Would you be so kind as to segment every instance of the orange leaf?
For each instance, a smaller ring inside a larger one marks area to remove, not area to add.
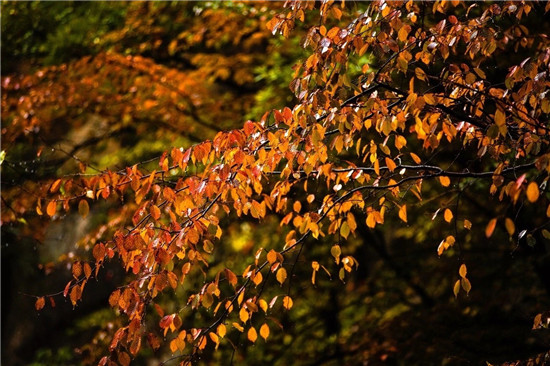
[[[291,309],[293,305],[293,301],[291,297],[287,296],[286,295],[283,299],[283,305],[285,309],[289,310]]]
[[[55,215],[57,208],[57,203],[54,201],[50,201],[48,205],[47,204],[47,209],[46,211],[49,216],[52,217]]]
[[[398,214],[400,219],[406,223],[407,221],[407,212],[406,205],[404,205],[399,209],[399,213]]]
[[[421,162],[421,159],[416,154],[411,152],[410,155],[415,163],[418,164],[422,163]]]
[[[461,281],[462,288],[468,293],[469,293],[471,289],[471,284],[470,282],[467,278],[463,278],[459,281]]]
[[[287,273],[285,268],[281,267],[277,272],[276,277],[278,282],[282,285],[286,279],[287,277]]]
[[[158,220],[160,218],[161,214],[161,212],[158,206],[154,205],[153,204],[150,208],[150,213],[154,220]]]
[[[450,178],[446,176],[440,176],[439,178],[440,182],[443,187],[448,187],[450,184]]]
[[[463,278],[465,278],[467,273],[467,268],[465,264],[462,264],[460,267],[459,271],[459,275]]]
[[[61,183],[61,179],[57,179],[52,185],[50,189],[50,192],[53,193],[57,192],[59,190]]]
[[[277,256],[275,251],[273,249],[269,251],[267,255],[267,259],[270,264],[272,264],[277,260]]]
[[[497,220],[498,219],[494,218],[490,220],[486,228],[485,233],[487,238],[491,237],[493,233],[496,226]]]
[[[453,218],[453,214],[451,210],[449,209],[445,209],[444,213],[444,217],[445,221],[449,223],[451,222]]]
[[[244,308],[240,308],[242,309],[239,312],[239,316],[240,320],[244,323],[249,319],[249,315],[248,311]]]
[[[508,233],[511,237],[514,234],[515,230],[515,225],[512,219],[511,219],[507,217],[505,220],[505,226]]]
[[[222,323],[223,324],[219,324],[219,326],[217,328],[217,333],[220,338],[224,338],[226,334],[226,326]]]
[[[455,283],[453,290],[453,292],[455,296],[456,297],[457,297],[460,290],[460,280],[457,280]]]
[[[265,322],[260,328],[260,334],[264,340],[267,340],[268,336],[269,338],[270,331],[269,327]]]
[[[45,299],[44,297],[40,297],[36,300],[35,307],[37,311],[38,311],[42,309],[45,305]]]
[[[539,190],[538,186],[535,182],[531,182],[528,186],[526,192],[528,200],[533,203],[534,202],[536,202],[539,197]]]
[[[248,332],[247,337],[250,341],[254,343],[257,339],[257,333],[254,327],[251,327]]]

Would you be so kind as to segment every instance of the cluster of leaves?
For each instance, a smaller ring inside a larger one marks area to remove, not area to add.
[[[218,132],[212,139],[167,150],[156,160],[115,170],[102,169],[93,175],[51,179],[43,188],[35,205],[37,214],[55,219],[74,209],[86,217],[97,201],[124,202],[114,216],[87,240],[93,257],[72,262],[72,277],[62,294],[77,306],[89,281],[97,276],[106,262],[117,262],[127,273],[127,281],[110,295],[109,304],[125,321],[114,333],[100,365],[127,364],[147,345],[154,350],[160,349],[163,336],[184,365],[197,359],[203,351],[217,347],[232,334],[244,333],[251,344],[269,338],[298,298],[294,283],[305,273],[313,286],[318,285],[320,275],[347,281],[360,264],[353,241],[384,226],[422,225],[422,212],[433,210],[428,221],[440,224],[438,243],[430,250],[434,257],[458,256],[459,262],[448,290],[457,297],[472,290],[468,269],[468,250],[476,246],[470,238],[492,237],[500,226],[516,245],[536,245],[536,238],[549,237],[550,204],[546,186],[550,175],[550,98],[550,41],[546,34],[533,32],[521,21],[534,12],[549,12],[539,4],[519,3],[472,4],[455,1],[438,1],[431,3],[377,1],[354,13],[345,3],[289,1],[285,11],[266,21],[269,32],[290,38],[298,23],[312,22],[302,42],[309,56],[296,66],[290,87],[296,98],[296,105],[266,112],[258,121],[247,121],[241,129]],[[178,72],[139,56],[104,53],[60,68],[69,75],[62,83],[43,83],[60,70],[56,66],[22,78],[3,77],[3,110],[9,123],[4,136],[10,143],[37,129],[49,131],[56,113],[43,105],[63,104],[67,108],[89,103],[112,124],[131,125],[141,118],[188,130],[181,118],[194,118],[198,129],[240,112],[227,100],[206,98],[213,91],[196,75]],[[236,28],[241,31],[220,41],[222,46],[235,39],[245,52],[266,37],[261,31],[219,21],[220,30],[191,28],[170,42],[167,51],[210,71],[211,78],[245,83],[253,81],[247,71],[247,55],[207,58],[199,53],[184,56],[211,31],[224,33]],[[231,220],[268,222],[275,217],[279,239],[255,249],[238,269],[223,262],[218,253],[223,253],[225,230]],[[495,198],[495,209],[481,217],[468,195]],[[168,310],[162,305],[171,292],[186,297],[184,306]],[[148,39],[140,49],[155,52],[157,42]],[[46,297],[37,298],[36,310],[46,307]],[[253,31],[249,46],[238,39]],[[72,88],[79,90],[66,100],[58,100]],[[154,19],[145,22],[142,27],[155,28]],[[242,18],[232,16],[226,22],[243,22]],[[129,115],[126,121],[115,120],[119,115]],[[196,321],[191,314],[202,314]]]

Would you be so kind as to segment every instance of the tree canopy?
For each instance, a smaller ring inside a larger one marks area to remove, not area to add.
[[[2,294],[16,297],[7,308],[15,314],[19,303],[27,313],[39,314],[30,322],[2,315],[3,333],[21,334],[2,346],[14,364],[74,363],[108,365],[146,364],[150,360],[179,364],[440,364],[544,362],[550,355],[550,195],[547,188],[550,171],[550,20],[550,5],[538,2],[382,1],[367,2],[279,2],[148,3],[2,3],[2,54],[12,53],[15,61],[2,65],[2,278],[14,280]],[[51,340],[33,355],[21,353],[37,341],[21,331],[23,325],[44,322],[43,335],[62,321],[54,314],[74,308],[59,337],[63,352],[51,353],[57,344]]]

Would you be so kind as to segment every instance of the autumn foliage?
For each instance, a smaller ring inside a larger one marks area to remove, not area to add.
[[[84,219],[103,209],[110,210],[105,220],[81,236],[80,247],[88,250],[69,259],[71,277],[58,294],[37,293],[35,308],[40,312],[66,297],[74,307],[86,301],[87,288],[109,266],[121,268],[124,278],[105,300],[118,316],[104,349],[96,349],[99,365],[127,365],[146,350],[167,349],[181,364],[190,364],[219,348],[238,349],[241,343],[282,342],[287,317],[332,279],[335,293],[349,291],[350,281],[361,283],[369,265],[365,247],[373,246],[398,276],[404,276],[412,301],[430,307],[439,302],[465,301],[476,292],[475,272],[498,261],[483,243],[495,240],[508,252],[536,248],[541,257],[548,254],[550,202],[547,185],[550,174],[550,42],[547,4],[522,2],[468,3],[456,1],[417,2],[383,1],[364,3],[287,1],[248,18],[231,13],[224,22],[240,53],[214,60],[192,49],[224,25],[208,20],[216,11],[203,14],[205,26],[192,25],[162,51],[152,38],[143,40],[146,54],[125,54],[116,48],[28,74],[2,75],[2,136],[7,165],[19,142],[31,142],[27,155],[39,156],[50,147],[40,136],[55,136],[57,119],[67,119],[83,129],[90,117],[83,110],[101,115],[105,133],[64,148],[63,169],[45,172],[40,180],[25,183],[24,187],[3,187],[2,225],[24,218],[43,226],[75,211]],[[240,89],[254,81],[249,71],[255,49],[265,46],[271,36],[290,40],[297,33],[307,55],[294,66],[290,87],[294,102],[244,121],[245,103],[251,104],[252,89],[235,100],[218,89],[220,80]],[[99,141],[129,131],[155,136],[155,129],[186,137],[139,162],[120,157],[112,168],[93,158]],[[225,261],[235,222],[250,222],[257,234],[237,260]],[[378,233],[401,240],[392,253],[410,253],[412,243],[422,248],[428,264],[417,268],[407,260],[398,265],[380,244]],[[192,71],[186,72],[155,62],[156,52],[187,53]],[[386,360],[396,347],[358,342],[366,352],[353,358]],[[542,329],[541,314],[550,304],[530,307],[529,320]],[[109,38],[123,44],[128,34],[113,32]],[[241,121],[240,128],[228,130],[224,121]],[[429,270],[446,266],[434,279]],[[78,157],[81,150],[92,146],[88,156]]]

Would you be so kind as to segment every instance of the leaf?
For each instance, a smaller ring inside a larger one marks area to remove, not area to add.
[[[463,278],[459,281],[461,281],[461,285],[464,290],[469,294],[469,293],[471,289],[471,285],[470,281],[466,278]]]
[[[399,210],[399,212],[398,214],[400,219],[406,223],[407,223],[407,210],[406,205],[402,205]]]
[[[61,184],[61,179],[57,179],[52,185],[50,189],[51,194],[52,193],[56,193],[59,189]]]
[[[97,262],[99,262],[103,261],[106,253],[106,249],[104,244],[100,243],[99,243],[95,245],[93,250],[92,252],[93,256]]]
[[[450,178],[447,176],[440,176],[439,178],[440,182],[443,187],[448,187],[450,184]]]
[[[511,237],[514,234],[515,230],[515,225],[512,219],[511,219],[507,217],[505,220],[505,226],[508,233]]]
[[[80,215],[85,219],[89,212],[89,206],[87,200],[83,199],[79,201],[78,207],[78,211]]]
[[[460,267],[459,271],[459,275],[463,278],[465,278],[467,273],[467,268],[465,264],[462,264]]]
[[[40,297],[36,300],[35,305],[35,309],[38,311],[45,307],[45,299],[44,297]]]
[[[249,314],[247,310],[243,307],[244,308],[241,308],[239,312],[239,316],[240,320],[244,323],[246,323],[249,318]]]
[[[57,203],[54,201],[50,201],[47,206],[47,207],[46,211],[49,216],[52,217],[55,215],[57,208]]]
[[[470,230],[472,226],[472,224],[469,220],[465,219],[464,222],[464,228],[467,228],[465,229]]]
[[[461,285],[461,281],[459,280],[458,279],[455,283],[455,284],[453,288],[453,292],[455,296],[456,297],[457,297],[460,290]]]
[[[158,206],[154,205],[153,204],[150,208],[150,213],[154,220],[158,220],[160,218],[161,214],[161,212]]]
[[[445,221],[449,223],[451,222],[453,218],[453,214],[451,210],[447,208],[444,212],[444,217]]]
[[[224,338],[226,334],[226,326],[222,323],[218,325],[216,333],[220,338]]]
[[[421,164],[421,159],[416,154],[411,152],[410,155],[415,163],[417,164]]]
[[[266,341],[269,336],[270,332],[269,326],[265,322],[260,328],[260,333],[261,337],[265,339]]]
[[[497,126],[501,126],[505,125],[506,121],[506,116],[504,112],[502,110],[498,109],[497,110],[495,113],[494,120]]]
[[[341,252],[341,248],[339,245],[335,244],[331,249],[331,254],[334,258],[336,262],[336,264],[339,264]]]
[[[226,268],[224,271],[226,277],[229,283],[234,287],[237,285],[237,276],[230,270]]]
[[[526,194],[529,201],[533,203],[537,201],[539,197],[539,189],[538,185],[534,182],[530,182],[527,188]]]
[[[283,299],[283,307],[288,310],[290,310],[291,309],[293,305],[293,301],[291,297],[287,296],[286,295]]]
[[[341,226],[340,229],[340,234],[343,238],[347,239],[350,233],[350,229],[348,224],[347,221],[344,221]]]
[[[248,332],[247,335],[248,340],[250,340],[253,344],[257,339],[257,332],[255,328],[253,327],[251,327]]]
[[[485,234],[487,238],[491,237],[493,233],[496,226],[497,220],[498,219],[494,218],[492,219],[491,219],[486,227],[485,232]]]
[[[72,273],[75,279],[77,279],[81,276],[82,272],[82,266],[80,262],[75,262],[72,267]]]
[[[277,281],[282,285],[285,281],[287,277],[287,273],[285,268],[281,267],[277,272],[276,277]]]
[[[270,264],[272,264],[276,262],[277,260],[277,253],[272,249],[268,252],[267,257],[267,259]]]

